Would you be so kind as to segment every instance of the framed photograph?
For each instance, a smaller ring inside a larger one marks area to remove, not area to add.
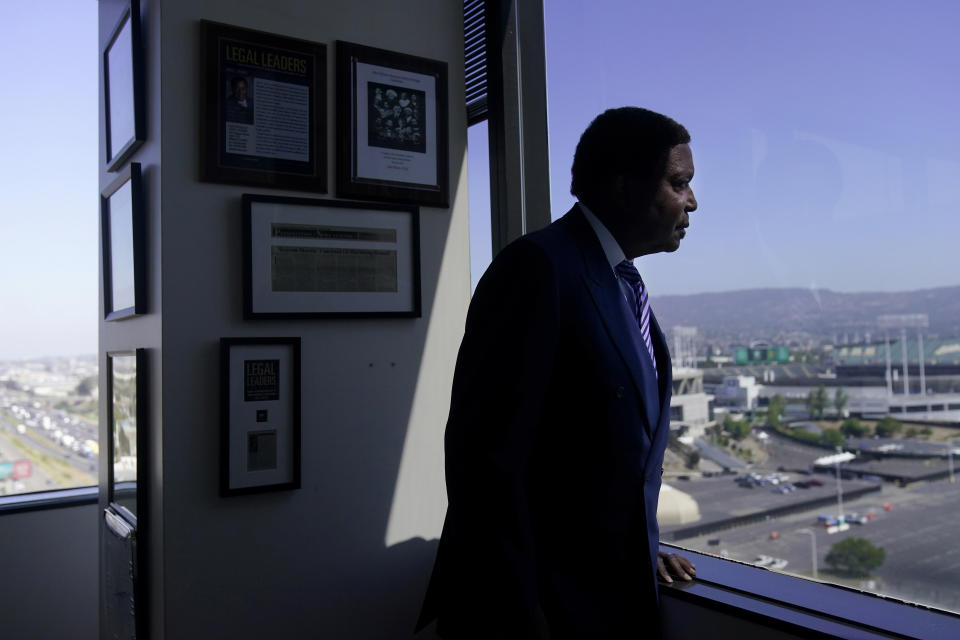
[[[201,20],[205,68],[203,92],[201,177],[204,181],[264,186],[326,193],[326,47],[322,44]]]
[[[442,62],[339,41],[336,45],[337,107],[337,196],[444,207],[449,206],[448,167],[447,64]]]
[[[104,93],[104,129],[106,167],[110,171],[116,171],[146,140],[143,65],[139,0],[127,0],[127,4],[118,22],[101,48],[102,66],[102,85]]]
[[[221,496],[229,496],[269,490],[299,489],[301,481],[301,398],[300,338],[221,338]]]
[[[107,352],[106,356],[107,420],[109,432],[108,447],[108,505],[128,523],[136,529],[138,515],[143,512],[145,488],[138,474],[138,463],[140,456],[146,459],[145,448],[146,439],[145,364],[145,349],[138,349],[130,351]]]
[[[106,320],[116,320],[146,313],[145,269],[145,217],[140,163],[131,163],[121,175],[100,195],[100,211],[104,316]]]
[[[242,199],[244,214],[244,301],[246,318],[367,317],[421,317],[419,225],[419,210],[413,205],[390,205],[323,199],[310,199],[244,194]]]

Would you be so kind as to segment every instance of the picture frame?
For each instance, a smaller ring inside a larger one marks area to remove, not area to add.
[[[145,314],[147,310],[146,295],[145,217],[141,165],[133,162],[100,194],[100,213],[102,264],[103,310],[105,320],[112,321]]]
[[[447,63],[342,41],[336,41],[337,196],[439,207],[449,207]]]
[[[201,118],[201,181],[260,186],[327,193],[326,101],[326,45],[319,43],[203,20],[201,24],[202,46],[204,53],[203,100]]]
[[[242,198],[244,261],[244,314],[247,319],[270,318],[298,319],[307,318],[381,317],[414,318],[421,316],[419,209],[414,205],[391,204],[244,194]]]
[[[146,349],[140,348],[132,350],[106,352],[106,382],[108,439],[107,504],[130,525],[136,530],[138,520],[145,511],[146,488],[143,479],[147,476],[140,472],[140,462],[147,459],[147,406],[145,374],[146,370]]]
[[[221,436],[220,495],[226,497],[266,491],[299,489],[301,485],[301,343],[300,337],[224,337],[220,341],[221,375]]]
[[[128,0],[117,23],[101,47],[101,84],[104,95],[104,132],[106,169],[111,172],[119,170],[122,166],[146,140],[146,126],[144,84],[144,68],[139,0]]]

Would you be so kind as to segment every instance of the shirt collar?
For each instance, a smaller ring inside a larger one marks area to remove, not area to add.
[[[585,216],[600,243],[606,258],[611,268],[615,271],[615,266],[626,259],[625,254],[611,233],[599,219],[582,202],[578,202],[578,205]]]

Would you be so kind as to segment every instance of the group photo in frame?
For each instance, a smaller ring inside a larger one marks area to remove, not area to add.
[[[141,348],[127,351],[107,351],[106,356],[106,380],[108,439],[108,489],[107,504],[131,526],[136,527],[138,515],[143,511],[143,498],[146,494],[138,471],[142,462],[146,461],[145,443],[147,442],[145,389],[144,374],[145,370],[146,350]]]
[[[146,138],[144,91],[144,71],[139,0],[128,0],[119,20],[101,48],[101,84],[104,94],[104,131],[106,167],[108,171],[116,171],[142,145]]]
[[[419,209],[412,205],[368,203],[326,199],[315,199],[245,194],[242,198],[244,253],[244,316],[249,318],[370,317],[421,317],[419,223]]]
[[[326,48],[323,44],[204,20],[200,22],[204,63],[202,122],[201,177],[203,181],[275,187],[325,193],[327,189],[326,104]]]
[[[100,223],[101,227],[103,310],[105,320],[112,321],[146,313],[146,297],[145,218],[141,168],[140,163],[131,163],[107,188],[100,196]]]
[[[447,80],[447,64],[443,62],[341,41],[336,41],[337,196],[441,207],[449,207]]]
[[[221,469],[220,495],[230,496],[270,490],[299,489],[301,482],[301,341],[298,337],[266,338],[245,337],[241,338],[220,338],[221,379]]]

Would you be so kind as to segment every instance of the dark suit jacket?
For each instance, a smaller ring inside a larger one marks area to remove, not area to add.
[[[423,626],[437,616],[439,633],[446,638],[542,638],[546,626],[551,638],[657,637],[659,625],[655,571],[659,537],[656,516],[663,456],[668,436],[671,366],[664,338],[654,318],[651,323],[659,381],[627,308],[618,282],[588,221],[576,205],[564,218],[509,245],[497,256],[475,290],[457,363],[445,440],[449,505],[435,565],[420,621]]]

